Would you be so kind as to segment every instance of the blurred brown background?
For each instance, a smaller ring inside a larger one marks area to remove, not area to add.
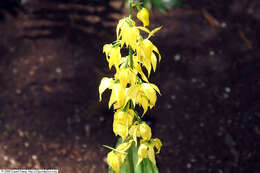
[[[0,145],[0,169],[13,168],[59,169],[61,173],[99,173],[108,172],[104,159],[108,150],[102,147],[103,144],[113,146],[116,140],[112,131],[112,110],[108,110],[107,105],[108,91],[102,103],[98,103],[98,87],[101,77],[113,75],[108,69],[102,49],[103,44],[116,40],[115,29],[118,19],[128,14],[123,1],[117,0],[106,1],[64,0],[10,0],[0,2]],[[172,8],[162,13],[154,8],[151,13],[151,29],[160,26],[164,27],[152,40],[157,45],[163,57],[157,72],[151,74],[151,81],[159,86],[163,95],[158,99],[156,107],[147,114],[146,119],[151,123],[154,136],[162,139],[163,143],[162,151],[157,160],[161,173],[259,173],[259,151],[260,85],[259,33],[260,25],[260,3],[256,0],[209,1],[205,0],[191,1],[185,0],[185,6]]]

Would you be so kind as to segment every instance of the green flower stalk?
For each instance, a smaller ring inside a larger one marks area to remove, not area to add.
[[[159,154],[162,144],[159,138],[152,138],[151,128],[142,119],[148,109],[152,109],[155,105],[157,98],[157,94],[160,94],[160,90],[156,85],[149,82],[148,77],[150,76],[151,70],[155,71],[157,64],[161,59],[161,56],[157,47],[148,39],[161,29],[161,26],[151,31],[147,27],[149,24],[149,12],[146,8],[142,8],[140,4],[129,1],[129,16],[124,18],[119,21],[116,30],[117,40],[110,44],[105,44],[103,48],[110,69],[113,67],[117,70],[113,78],[103,77],[99,87],[99,99],[101,102],[103,92],[107,89],[111,89],[111,93],[108,106],[116,111],[114,112],[113,131],[116,136],[120,136],[120,140],[116,147],[117,148],[107,147],[112,150],[107,154],[107,162],[110,168],[110,173],[157,173],[155,154]],[[136,26],[135,22],[132,18],[132,12],[135,7],[138,10],[137,17],[143,24],[143,26]],[[123,57],[120,50],[128,48],[129,54]],[[141,107],[143,110],[141,114],[136,111],[137,106]],[[146,32],[148,36],[145,38],[141,35],[141,31]]]

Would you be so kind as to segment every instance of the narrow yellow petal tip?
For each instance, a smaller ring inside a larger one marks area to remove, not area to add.
[[[142,20],[143,25],[145,26],[149,26],[149,12],[146,8],[142,8],[139,12],[138,10],[137,17],[141,22]]]

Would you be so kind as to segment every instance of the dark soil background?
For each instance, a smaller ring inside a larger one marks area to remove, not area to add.
[[[0,144],[0,169],[12,168],[59,169],[61,173],[100,173],[107,172],[107,167],[104,159],[108,150],[102,147],[103,144],[112,146],[117,141],[112,132],[112,111],[107,109],[107,100],[109,93],[105,93],[104,102],[98,103],[98,87],[101,77],[113,75],[108,69],[102,49],[103,44],[115,40],[115,28],[118,19],[127,13],[122,1],[46,0],[22,0],[22,6],[6,1],[0,1]],[[152,39],[158,47],[163,57],[157,72],[151,74],[151,81],[160,87],[162,95],[158,100],[156,107],[147,114],[147,119],[152,123],[153,135],[162,139],[163,143],[161,154],[157,158],[161,173],[260,173],[259,135],[260,131],[260,61],[259,56],[260,4],[258,0],[243,0],[217,1],[200,0],[196,1],[186,1],[189,7],[185,8],[175,8],[163,14],[152,11],[152,27],[163,26],[162,30]]]

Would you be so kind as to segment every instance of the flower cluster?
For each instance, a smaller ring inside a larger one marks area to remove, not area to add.
[[[121,19],[118,24],[116,30],[117,40],[110,44],[104,45],[103,49],[110,68],[115,67],[116,72],[113,78],[103,77],[99,87],[99,99],[102,100],[102,94],[106,89],[110,89],[111,93],[109,101],[109,108],[113,106],[115,111],[114,115],[113,130],[116,136],[119,135],[122,139],[122,143],[110,152],[108,153],[107,160],[108,163],[116,173],[120,173],[120,165],[124,163],[124,161],[127,156],[127,151],[131,145],[138,145],[138,161],[137,166],[141,163],[144,158],[148,158],[153,164],[156,164],[155,157],[155,148],[159,154],[162,143],[158,138],[152,138],[151,128],[141,118],[147,111],[149,109],[153,108],[157,99],[157,93],[160,94],[160,90],[156,85],[149,82],[147,76],[149,77],[152,69],[156,71],[157,62],[161,60],[161,56],[157,48],[149,39],[156,32],[161,29],[160,27],[150,31],[147,27],[149,24],[149,13],[146,8],[142,8],[137,12],[137,17],[143,24],[143,26],[136,26],[136,23],[131,18],[131,16]],[[142,116],[139,116],[138,112],[134,109],[137,105],[143,109]],[[129,52],[128,56],[122,56],[121,51],[128,48]],[[147,38],[142,37],[141,32],[147,33]]]

